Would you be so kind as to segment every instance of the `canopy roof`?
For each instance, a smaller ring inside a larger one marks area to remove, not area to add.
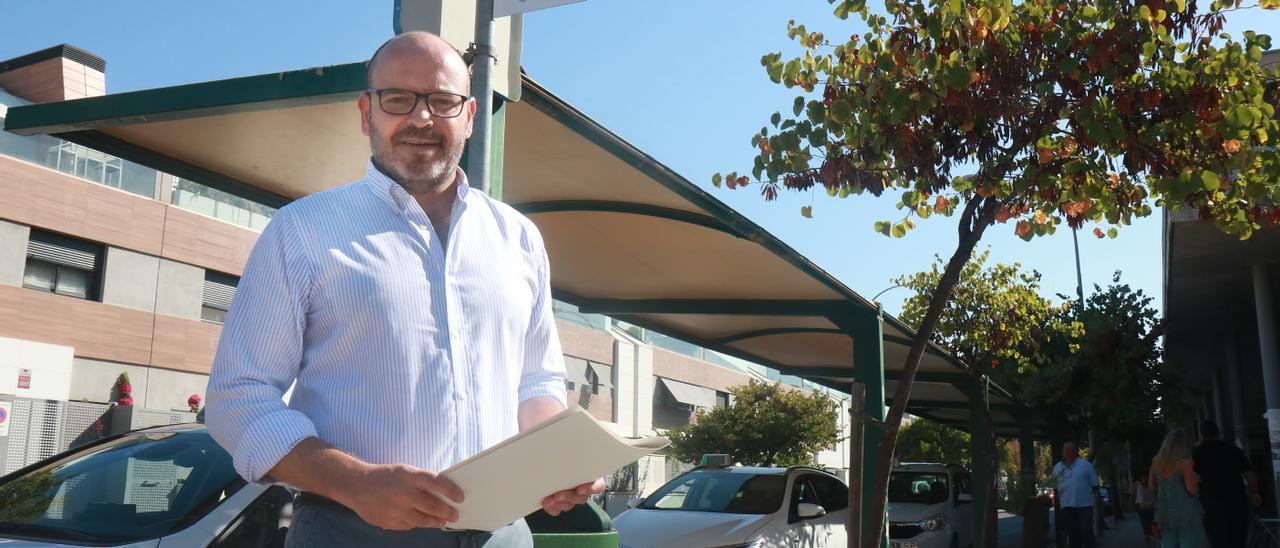
[[[507,104],[502,199],[528,215],[541,229],[552,263],[552,285],[557,297],[590,312],[601,313],[847,392],[853,377],[854,342],[838,318],[861,314],[880,314],[879,309],[775,237],[526,77],[522,102]],[[364,86],[365,64],[356,63],[11,108],[5,129],[20,134],[51,134],[274,206],[362,177],[369,151],[367,138],[360,133],[355,102]],[[965,429],[969,428],[969,397],[954,385],[972,378],[966,366],[943,349],[933,345],[923,359],[907,412]],[[886,313],[883,324],[886,397],[891,397],[914,331]],[[1016,435],[1019,404],[1005,391],[994,385],[989,392],[995,430],[1001,435]]]

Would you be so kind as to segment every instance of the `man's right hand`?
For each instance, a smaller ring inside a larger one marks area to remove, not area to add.
[[[407,465],[397,464],[393,465],[370,465],[368,470],[356,484],[348,485],[341,494],[335,493],[335,500],[354,511],[367,523],[388,530],[407,530],[419,528],[441,528],[459,518],[457,510],[445,503],[444,497],[460,504],[465,498],[460,488],[439,474]]]
[[[458,519],[458,512],[443,501],[447,498],[459,503],[463,501],[463,493],[457,486],[437,473],[402,464],[369,464],[311,436],[303,440],[273,467],[268,475],[270,480],[286,483],[306,492],[329,498],[356,512],[366,523],[389,530],[406,530],[418,528],[440,528]]]

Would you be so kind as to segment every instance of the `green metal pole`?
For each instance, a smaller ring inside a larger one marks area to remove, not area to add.
[[[985,546],[986,526],[986,518],[989,510],[988,505],[994,502],[989,497],[989,485],[994,475],[991,456],[992,432],[990,423],[985,391],[975,379],[956,385],[969,396],[971,408],[970,429],[971,438],[970,447],[972,459],[972,485],[973,509],[972,515],[973,525],[973,546],[978,547]]]
[[[867,422],[864,432],[862,450],[863,456],[863,489],[861,494],[863,511],[862,530],[866,531],[871,520],[886,520],[886,515],[874,516],[870,514],[876,474],[880,464],[878,459],[883,431],[882,424],[886,416],[885,397],[883,331],[881,312],[859,311],[840,318],[836,321],[841,327],[848,330],[853,340],[854,375],[857,381],[865,386],[865,416],[878,422]],[[888,548],[887,526],[879,545]]]
[[[1019,434],[1020,480],[1024,492],[1035,486],[1036,470],[1034,439],[1034,426],[1028,410],[1018,414]]]
[[[507,109],[507,101],[500,95],[495,95],[493,99],[493,106],[490,124],[490,134],[487,151],[491,161],[484,168],[487,173],[488,181],[487,190],[482,190],[478,182],[473,180],[469,181],[473,189],[485,191],[492,198],[501,200],[503,187],[505,140],[505,125]],[[470,142],[464,150],[459,163],[465,169],[470,166],[471,148]],[[468,179],[472,177],[471,171],[467,169]]]

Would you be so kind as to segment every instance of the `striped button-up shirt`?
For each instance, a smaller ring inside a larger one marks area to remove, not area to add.
[[[371,464],[402,463],[438,472],[518,432],[518,403],[539,396],[566,402],[565,369],[552,311],[547,254],[536,226],[508,206],[469,188],[461,172],[445,246],[415,199],[369,163],[364,180],[308,196],[281,209],[261,235],[250,255],[221,335],[208,386],[206,420],[211,433],[232,455],[236,470],[249,481],[259,481],[303,439],[314,436]],[[296,380],[289,403],[281,397]]]

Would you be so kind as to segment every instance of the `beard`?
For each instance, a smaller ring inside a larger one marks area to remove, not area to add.
[[[452,143],[432,130],[406,127],[384,142],[375,136],[380,135],[374,121],[370,119],[370,141],[373,165],[411,194],[418,194],[440,192],[453,183],[465,143],[462,139]],[[409,150],[395,150],[395,144],[406,140],[425,141],[437,143],[436,155],[432,157],[419,151]]]

